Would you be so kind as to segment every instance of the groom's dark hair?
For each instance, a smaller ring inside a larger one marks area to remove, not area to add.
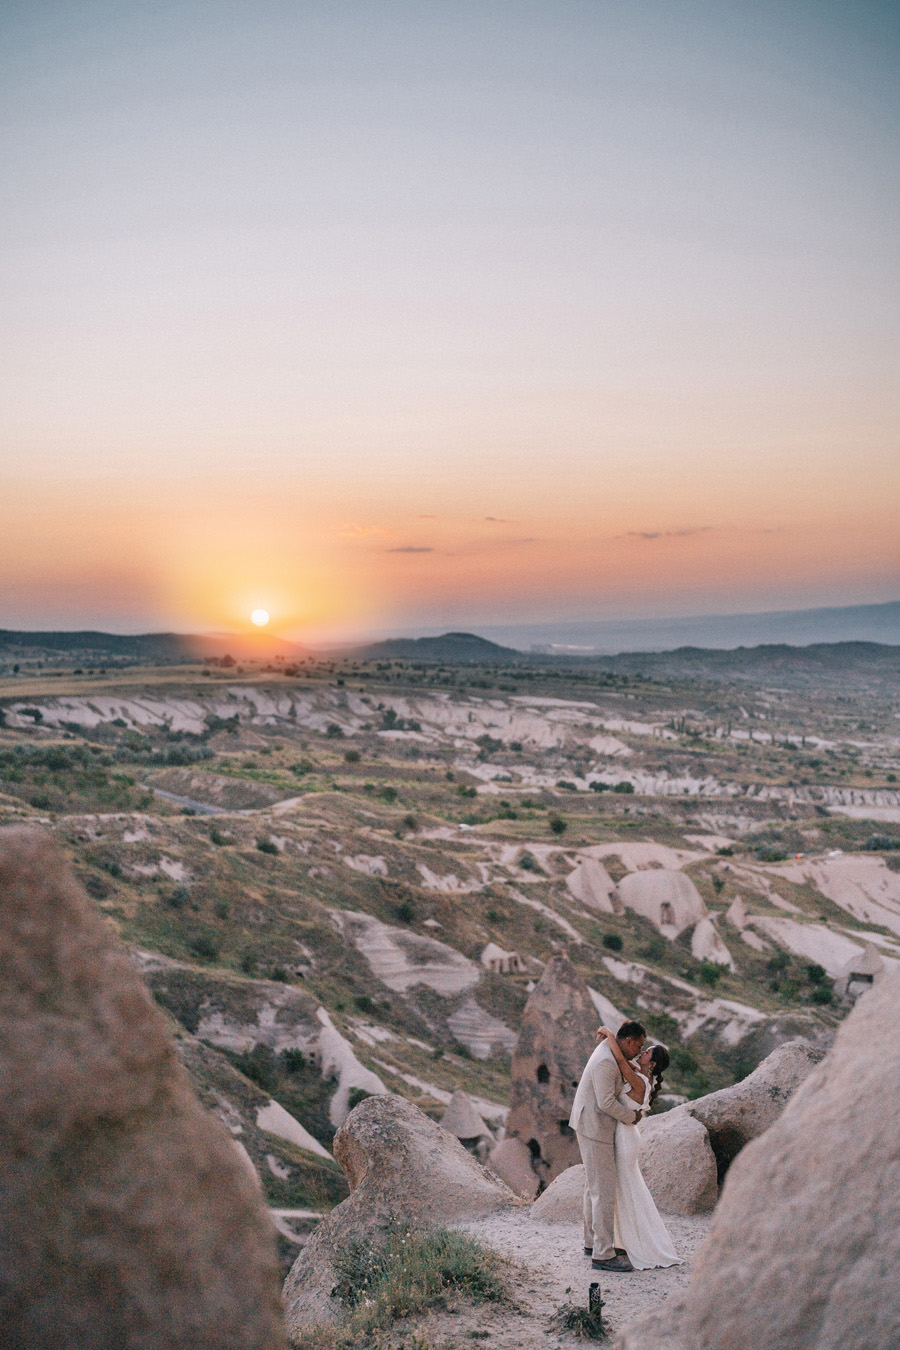
[[[636,1039],[647,1036],[645,1029],[638,1021],[627,1021],[620,1026],[617,1035],[617,1039]]]

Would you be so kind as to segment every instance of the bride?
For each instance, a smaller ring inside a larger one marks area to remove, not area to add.
[[[636,1127],[617,1123],[615,1134],[616,1195],[615,1240],[617,1248],[624,1248],[632,1267],[639,1270],[682,1264],[640,1171],[639,1160],[641,1137]],[[603,1026],[597,1036],[605,1036],[625,1080],[619,1099],[626,1106],[635,1106],[646,1114],[660,1088],[662,1076],[669,1063],[668,1051],[661,1045],[646,1047],[632,1064],[623,1053],[614,1032]]]

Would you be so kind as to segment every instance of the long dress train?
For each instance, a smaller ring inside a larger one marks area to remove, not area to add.
[[[617,1123],[614,1140],[616,1173],[615,1245],[626,1250],[631,1264],[639,1270],[682,1264],[642,1175],[639,1164],[641,1137],[637,1127]],[[618,1097],[624,1106],[639,1109],[629,1096],[627,1083]],[[648,1081],[643,1102],[645,1107],[649,1099],[650,1086]]]

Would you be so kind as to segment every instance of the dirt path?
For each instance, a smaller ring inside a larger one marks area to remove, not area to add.
[[[529,1209],[504,1211],[488,1218],[457,1226],[523,1267],[526,1272],[515,1289],[518,1310],[498,1309],[485,1305],[457,1314],[432,1316],[424,1330],[428,1344],[436,1350],[456,1350],[479,1343],[510,1350],[565,1350],[584,1349],[589,1342],[548,1330],[552,1315],[565,1303],[587,1306],[588,1286],[597,1277],[583,1253],[581,1223],[544,1224],[531,1219]],[[688,1283],[693,1258],[709,1227],[709,1217],[666,1217],[666,1224],[685,1265],[673,1268],[601,1277],[604,1314],[613,1333],[639,1314],[654,1309]]]

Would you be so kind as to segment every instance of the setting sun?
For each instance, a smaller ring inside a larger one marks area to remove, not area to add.
[[[269,613],[265,609],[257,608],[251,614],[251,622],[255,625],[259,627],[265,626],[269,623],[270,617]]]

